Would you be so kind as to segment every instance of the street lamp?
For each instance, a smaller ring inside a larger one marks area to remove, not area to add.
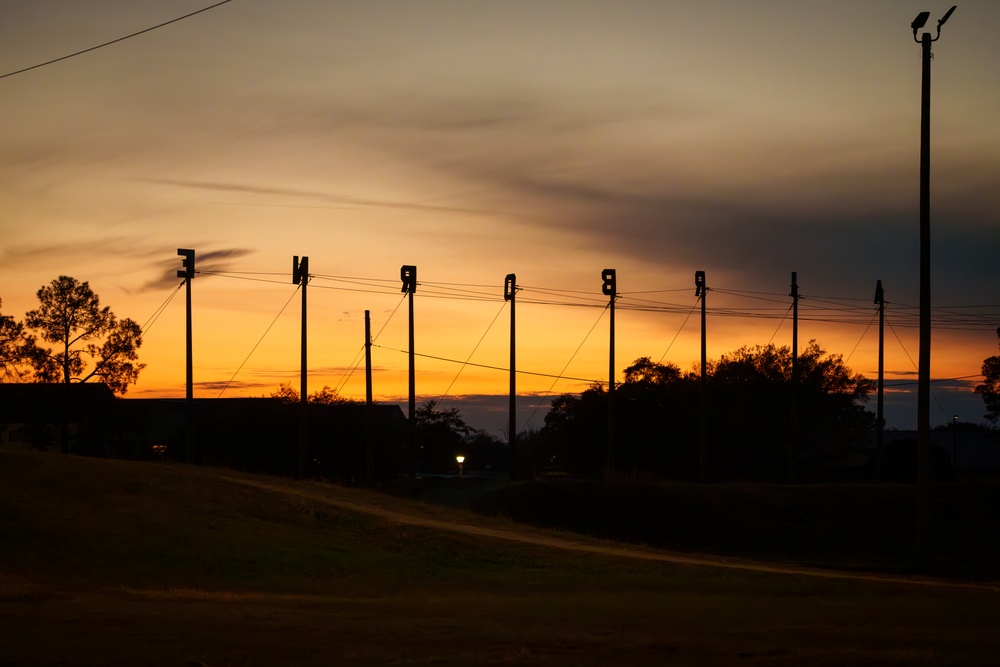
[[[462,454],[455,457],[459,467],[459,474],[461,478],[464,474],[463,470],[463,466],[465,458]]]
[[[937,23],[936,35],[932,38],[930,32],[923,32],[918,40],[917,33],[925,26],[930,12],[921,12],[911,23],[914,40],[922,46],[922,75],[920,153],[920,257],[918,386],[917,395],[918,447],[917,463],[918,477],[918,548],[922,557],[926,540],[927,512],[929,497],[930,469],[930,353],[931,337],[930,314],[930,224],[929,197],[930,163],[929,147],[930,133],[930,89],[931,43],[940,38],[941,27],[956,9],[953,5]]]

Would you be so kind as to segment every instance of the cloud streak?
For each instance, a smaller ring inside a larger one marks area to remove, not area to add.
[[[200,252],[196,251],[195,259],[196,277],[208,278],[213,273],[225,273],[232,270],[233,261],[251,255],[255,251],[248,249],[235,248]],[[182,259],[179,255],[176,259],[158,261],[157,263],[161,268],[159,277],[149,280],[140,288],[140,292],[154,290],[159,290],[175,286],[183,279],[177,276],[177,272],[183,268],[181,263]]]

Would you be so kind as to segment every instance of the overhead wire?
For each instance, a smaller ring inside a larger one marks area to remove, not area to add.
[[[37,64],[0,75],[0,79],[5,78],[40,68],[91,52],[138,36],[208,11],[232,1],[233,0],[223,0],[209,6],[136,32],[106,42]]]
[[[240,365],[230,379],[216,397],[220,398],[225,391],[230,385],[243,367],[263,340],[284,311],[291,302],[295,295],[302,286],[299,284],[271,322]]]
[[[862,326],[870,327],[867,309],[852,302],[867,301],[859,298],[800,295],[799,321]],[[761,301],[781,304],[781,307],[753,307],[713,306],[706,310],[710,316],[749,319],[779,319],[783,322],[788,316],[787,301],[769,296],[783,296],[776,293],[714,288],[715,293]],[[598,308],[606,307],[603,299],[590,292],[524,286],[520,302],[529,305]],[[1000,313],[971,313],[958,311],[959,306],[935,307],[932,321],[936,328],[971,331],[993,328],[1000,319]],[[445,300],[496,302],[502,298],[499,294],[466,288],[493,287],[476,283],[419,282],[422,288],[416,296]],[[388,286],[396,280],[310,273],[309,277],[356,286],[330,285],[314,285],[320,289],[379,294],[397,293]],[[646,290],[621,294],[619,308],[623,311],[675,314],[687,313],[687,305],[641,298],[633,295],[682,291],[678,290]],[[208,275],[280,284],[286,282],[253,277],[279,274],[267,272],[199,272]],[[896,327],[918,327],[915,306],[896,304]],[[995,306],[980,306],[987,309]]]
[[[367,341],[353,360],[349,370],[339,384],[336,390],[339,394],[343,389],[350,378],[360,365],[361,355],[367,345]],[[408,295],[404,294],[378,332],[373,338],[371,342],[374,346],[374,343],[391,320]]]
[[[499,371],[509,372],[511,370],[506,367],[478,363],[423,353],[414,352],[414,356],[439,361],[460,364],[465,364],[473,367]],[[582,382],[586,382],[592,384],[603,384],[603,381],[590,378],[585,378],[522,370],[517,368],[516,374],[538,377],[553,378],[557,380],[568,380]],[[373,347],[403,354],[409,354],[407,350],[396,348],[392,348],[380,345],[373,345]]]
[[[139,330],[145,335],[169,304],[179,291],[184,285],[185,281],[182,280],[177,287],[173,289],[165,300],[146,321]]]
[[[850,353],[844,361],[845,364],[849,362],[850,359],[859,346],[863,339],[864,339],[875,320],[878,316],[878,311],[876,310],[875,314],[871,319],[868,325],[855,345],[852,349]]]
[[[508,301],[504,301],[500,308],[497,312],[465,361],[460,368],[443,394],[437,398],[439,402],[449,395],[452,388],[464,369],[470,362],[472,357],[478,349],[506,306]]]
[[[680,333],[683,330],[691,316],[694,312],[698,305],[705,296],[701,295],[696,299],[695,303],[691,308],[681,325],[678,329],[671,341],[657,363],[661,364],[663,360],[669,352]]]
[[[564,375],[566,370],[585,343],[604,315],[610,308],[610,302],[595,321],[592,326],[560,372],[559,376],[550,386],[542,396],[531,412],[518,433],[523,433],[546,397],[550,394],[556,383]],[[609,377],[609,383],[613,379]]]
[[[890,328],[910,362],[914,369],[919,371],[919,367],[913,360],[902,341],[889,322],[885,322],[889,324]],[[950,419],[951,415],[945,408],[935,393],[931,390],[930,395],[946,417]],[[902,385],[893,385],[896,386],[904,386]]]
[[[787,316],[792,310],[793,306],[790,305],[778,325],[771,337],[768,341],[768,345],[770,345],[780,329]]]
[[[248,277],[244,275],[236,275],[230,272],[220,272],[197,270],[195,275],[206,275],[233,279],[238,280],[275,284],[288,285],[287,281],[272,280],[268,279]]]

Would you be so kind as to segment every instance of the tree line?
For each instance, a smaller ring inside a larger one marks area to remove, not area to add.
[[[614,389],[614,462],[617,471],[640,471],[660,477],[696,480],[707,472],[709,478],[785,479],[794,466],[808,464],[861,445],[875,425],[875,416],[863,406],[875,383],[851,371],[839,355],[829,355],[814,340],[797,356],[794,380],[791,349],[772,345],[746,346],[707,363],[704,387],[699,371],[682,372],[676,364],[655,362],[643,356],[624,370],[624,381]],[[596,384],[579,395],[563,395],[554,400],[537,437],[538,465],[587,477],[599,475],[608,457],[608,397],[606,388]],[[704,410],[707,471],[700,470]]]

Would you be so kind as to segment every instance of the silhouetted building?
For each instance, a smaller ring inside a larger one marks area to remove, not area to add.
[[[130,458],[163,458],[231,468],[251,472],[292,476],[298,471],[300,405],[273,398],[231,398],[227,399],[194,399],[189,417],[185,399],[122,399],[120,409],[119,456]],[[363,403],[338,403],[329,405],[313,404],[308,405],[309,451],[306,474],[347,483],[391,477],[397,470],[405,470],[406,419],[397,405],[373,405],[369,416]],[[189,427],[191,431],[190,440],[185,433]]]
[[[186,461],[259,473],[293,476],[298,470],[300,404],[266,398],[194,399],[189,415],[186,399],[153,399],[117,398],[105,384],[0,384],[0,445],[59,449],[64,431],[67,435],[67,451],[87,455],[129,459]],[[370,410],[362,403],[340,403],[327,405],[309,404],[307,475],[348,483],[387,479],[406,468],[406,419],[398,405],[373,405]]]
[[[60,447],[65,433],[67,450],[80,453],[91,453],[108,437],[113,425],[114,408],[118,400],[106,385],[99,383],[27,383],[23,384],[0,384],[0,446],[29,447],[43,449]]]

